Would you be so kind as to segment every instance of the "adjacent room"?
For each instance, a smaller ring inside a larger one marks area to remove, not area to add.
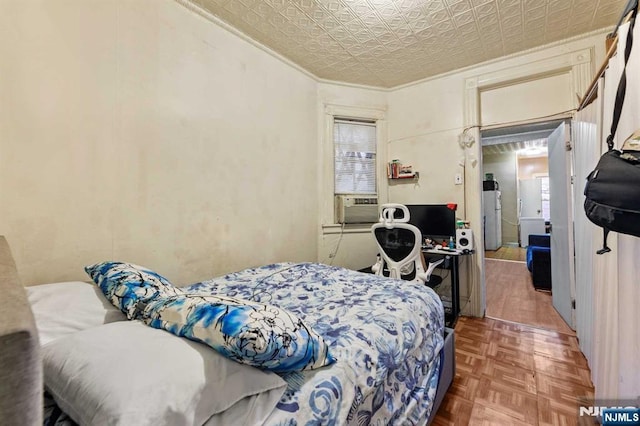
[[[602,406],[640,407],[640,270],[635,267],[640,239],[613,231],[603,245],[603,231],[585,215],[584,185],[607,146],[618,86],[626,74],[626,95],[613,141],[620,150],[639,130],[640,80],[640,29],[635,25],[636,0],[4,0],[0,0],[0,401],[0,424],[75,424],[197,425],[356,424],[360,425],[573,424],[596,421]]]
[[[485,260],[485,271],[487,295],[487,308],[486,313],[488,317],[511,321],[565,333],[573,334],[572,330],[553,307],[552,290],[550,237],[551,219],[551,206],[549,181],[548,139],[559,122],[544,122],[538,124],[482,131],[483,170],[484,174],[483,189]]]

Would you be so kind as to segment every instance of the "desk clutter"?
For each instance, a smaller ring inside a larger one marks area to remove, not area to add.
[[[451,236],[449,240],[443,240],[439,243],[426,237],[422,245],[422,249],[432,252],[441,252],[445,254],[449,253],[456,254],[469,254],[473,252],[473,242],[471,230],[457,230],[460,231],[464,231],[463,236],[455,239]]]

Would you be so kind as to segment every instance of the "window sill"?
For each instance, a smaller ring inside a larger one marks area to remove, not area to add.
[[[331,234],[338,234],[342,233],[347,234],[357,234],[370,233],[372,224],[345,224],[343,228],[343,224],[322,224],[322,231],[324,235]]]

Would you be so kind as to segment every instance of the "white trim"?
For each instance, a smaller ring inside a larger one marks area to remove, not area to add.
[[[580,94],[580,90],[584,91],[590,83],[594,70],[593,57],[593,48],[588,48],[566,53],[561,55],[535,60],[525,64],[481,74],[467,78],[464,83],[464,126],[473,137],[480,141],[481,114],[480,93],[484,90],[541,78],[551,75],[566,73],[570,74],[572,81],[572,91]],[[468,171],[466,178],[471,190],[466,192],[465,202],[467,217],[471,222],[477,243],[478,251],[483,250],[484,244],[482,229],[482,184],[481,167],[467,167]],[[470,272],[470,282],[472,287],[481,289],[472,295],[470,314],[476,316],[483,316],[486,310],[486,286],[484,272],[484,256],[477,256],[475,266]],[[470,148],[471,154],[478,158],[478,164],[482,165],[482,144],[476,143]],[[573,100],[577,105],[579,96]]]
[[[552,75],[571,73],[574,67],[579,67],[582,71],[582,65],[587,64],[588,69],[591,63],[592,55],[591,49],[583,49],[578,51],[547,58],[540,60],[500,70],[479,75],[474,79],[475,85],[480,91],[484,91],[498,87],[508,85],[525,80],[533,80]]]
[[[346,82],[335,80],[326,79],[314,76],[318,83],[345,87],[352,88],[367,90],[379,91],[384,92],[390,92],[396,89],[394,87],[389,87],[391,88],[377,86],[373,86]]]
[[[322,225],[322,231],[324,235],[335,234],[341,234],[339,233],[348,234],[361,234],[365,233],[368,234],[371,232],[371,228],[372,224],[363,224],[345,225],[343,228],[341,224],[328,224],[326,225]]]
[[[357,124],[362,126],[366,126],[375,127],[376,125],[376,120],[364,120],[351,118],[339,117],[336,116],[334,120],[335,123],[352,124]]]
[[[386,119],[386,109],[364,107],[344,105],[334,104],[325,104],[324,107],[325,114],[331,115],[337,118],[350,118],[368,121],[377,121]]]
[[[406,88],[411,86],[420,84],[452,75],[464,72],[498,63],[517,58],[555,47],[585,39],[602,34],[607,34],[611,32],[613,28],[603,28],[583,34],[560,40],[544,45],[539,46],[526,50],[517,52],[504,56],[499,57],[446,72],[419,80],[381,90],[393,91]]]
[[[529,125],[539,123],[550,122],[557,121],[559,126],[561,121],[573,119],[573,114],[577,111],[573,110],[571,111],[567,111],[552,115],[549,115],[544,117],[525,120],[521,120],[513,121],[506,123],[494,123],[480,126],[481,131],[490,130],[504,128],[509,128]],[[493,145],[490,143],[482,146],[488,146]]]

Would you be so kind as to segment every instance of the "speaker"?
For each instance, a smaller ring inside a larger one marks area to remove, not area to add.
[[[459,250],[473,250],[473,235],[471,229],[456,229],[456,248]]]

